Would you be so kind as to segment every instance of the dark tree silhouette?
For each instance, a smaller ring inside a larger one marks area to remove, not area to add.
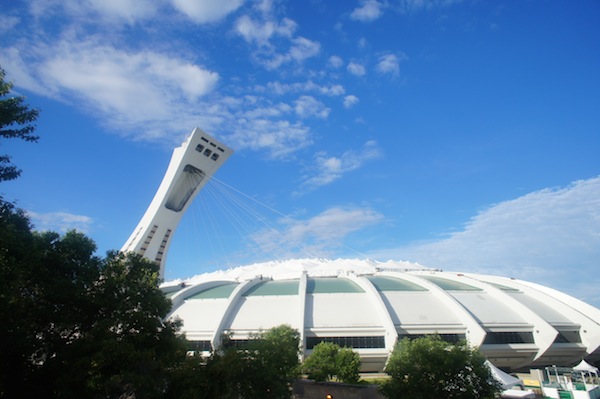
[[[32,142],[36,142],[40,136],[34,135],[35,127],[34,123],[37,119],[40,112],[36,109],[30,108],[25,102],[25,97],[10,95],[14,84],[5,81],[5,72],[0,66],[0,137],[5,138],[17,138]],[[0,157],[0,181],[12,180],[20,176],[21,170],[11,163],[11,157],[3,153]]]

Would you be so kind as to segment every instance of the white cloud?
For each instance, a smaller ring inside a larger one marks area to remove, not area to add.
[[[191,19],[200,24],[216,22],[222,19],[239,8],[244,2],[244,0],[203,0],[199,1],[181,0],[172,0],[173,6]],[[122,1],[120,0],[112,0],[115,1]]]
[[[278,227],[269,228],[260,231],[251,237],[261,248],[265,253],[276,253],[280,256],[297,256],[298,252],[312,256],[330,256],[337,246],[341,246],[345,237],[352,233],[381,222],[385,219],[383,215],[369,208],[332,207],[305,221],[289,219],[281,219]],[[287,251],[282,255],[281,250]]]
[[[0,15],[0,33],[9,32],[19,24],[21,20],[19,17],[14,16]]]
[[[399,60],[397,56],[392,54],[387,54],[379,57],[379,61],[376,68],[377,71],[383,74],[389,74],[393,76],[398,76],[400,71]]]
[[[406,13],[419,11],[423,9],[428,9],[426,10],[442,7],[449,6],[463,2],[463,0],[400,0],[398,3],[398,7],[400,11]]]
[[[312,189],[329,184],[340,178],[345,174],[359,168],[367,161],[379,158],[382,154],[376,142],[371,140],[365,143],[360,152],[350,150],[345,152],[339,157],[329,156],[324,152],[318,153],[315,157],[315,161],[317,169],[317,173],[312,176],[306,177],[303,186],[308,189]]]
[[[292,123],[287,120],[277,118],[277,113],[284,113],[289,112],[288,105],[277,105],[270,108],[260,103],[252,105],[246,101],[236,106],[237,110],[242,110],[226,121],[222,129],[234,132],[226,137],[227,143],[238,150],[247,149],[266,152],[269,157],[275,159],[282,159],[288,157],[293,153],[312,144],[310,129],[300,123]],[[258,113],[253,115],[253,111]]]
[[[291,48],[289,53],[292,59],[296,61],[301,61],[307,58],[313,57],[319,53],[320,49],[320,45],[318,42],[312,41],[303,37],[298,37],[292,40],[293,44]]]
[[[334,85],[332,85],[324,87],[321,88],[321,93],[326,95],[335,96],[344,95],[345,91],[344,87],[338,84]]]
[[[110,15],[114,15],[127,20],[132,21],[142,18],[146,18],[155,14],[157,8],[156,6],[157,2],[149,0],[144,1],[134,0],[89,0],[88,2],[94,9],[103,14]]]
[[[588,180],[578,181],[563,189],[547,189],[531,193],[516,199],[494,205],[473,217],[462,230],[443,239],[427,243],[418,243],[388,251],[374,252],[370,255],[376,257],[388,256],[416,261],[427,266],[459,271],[499,274],[546,284],[585,299],[600,302],[598,268],[600,261],[600,176]]]
[[[89,0],[85,1],[73,0],[32,0],[29,5],[31,12],[35,18],[46,18],[53,15],[56,12],[66,13],[70,17],[89,22],[101,22],[121,20],[125,20],[130,23],[149,18],[157,14],[158,8],[161,2],[150,0]]]
[[[350,15],[351,19],[360,21],[365,22],[370,22],[375,20],[379,18],[382,14],[382,4],[375,0],[366,0],[362,2],[362,6],[354,9]]]
[[[234,29],[237,33],[244,38],[246,42],[256,44],[262,46],[268,45],[270,40],[273,36],[277,36],[291,38],[295,31],[297,26],[295,22],[285,17],[280,24],[273,20],[269,20],[262,22],[255,21],[250,17],[245,15],[237,19]]]
[[[8,49],[8,67],[12,69],[20,67],[19,84],[25,84],[29,89],[45,95],[86,106],[91,112],[108,124],[129,131],[135,124],[138,129],[145,125],[146,134],[152,135],[152,121],[164,125],[165,120],[175,120],[181,113],[184,105],[196,104],[200,98],[212,92],[219,79],[218,74],[174,56],[147,51],[129,53],[111,46],[98,44],[93,41],[74,43],[62,41],[49,45],[41,45],[29,49],[27,53],[15,48]]]
[[[41,231],[56,231],[62,233],[74,229],[84,233],[88,233],[93,222],[92,218],[87,216],[72,214],[64,212],[38,213],[31,211],[27,211],[28,216],[32,222],[36,230]]]
[[[295,111],[297,115],[301,118],[315,117],[323,119],[327,118],[331,110],[330,108],[325,107],[323,103],[311,96],[304,95],[296,100],[295,105]]]
[[[352,75],[359,76],[363,76],[366,74],[366,70],[364,66],[360,64],[354,62],[350,62],[347,67],[347,69]]]
[[[237,20],[234,29],[246,42],[258,46],[257,50],[252,54],[256,61],[270,70],[276,69],[285,64],[293,61],[300,63],[306,59],[316,56],[320,51],[320,43],[308,39],[300,36],[294,37],[297,24],[292,20],[285,18],[280,22],[272,18],[267,15],[263,21],[258,21],[245,14]],[[286,51],[278,51],[284,47],[289,41],[289,49]],[[283,43],[278,39],[284,39],[288,42]],[[272,42],[277,42],[276,45]]]
[[[344,63],[342,58],[334,55],[335,56],[330,56],[328,60],[328,65],[335,69],[337,69],[341,67]]]
[[[148,51],[129,54],[108,46],[97,46],[87,43],[82,43],[74,47],[62,42],[40,67],[43,80],[57,93],[66,89],[74,93],[79,97],[94,103],[100,109],[107,112],[116,112],[121,114],[145,116],[162,114],[170,111],[166,103],[177,101],[180,97],[177,93],[183,93],[191,101],[210,92],[216,84],[219,78],[218,74],[176,58]]]
[[[314,92],[325,95],[332,96],[339,96],[345,93],[344,87],[338,84],[326,85],[319,85],[310,80],[305,82],[285,83],[277,81],[267,83],[267,87],[270,92],[279,95],[283,95],[287,93],[310,92]]]
[[[260,105],[255,108],[250,109],[246,112],[244,112],[244,116],[249,120],[253,120],[263,118],[270,118],[279,117],[291,113],[292,107],[287,104],[283,103],[278,103],[278,104],[266,106],[260,106]]]
[[[97,45],[92,42],[72,44],[63,40],[54,46],[47,45],[29,49],[27,54],[13,47],[3,53],[7,58],[2,62],[10,76],[17,80],[19,85],[46,96],[51,96],[84,108],[115,132],[140,139],[180,142],[181,136],[173,136],[171,132],[188,132],[190,124],[203,127],[208,132],[230,132],[226,138],[234,148],[264,152],[269,158],[283,158],[312,144],[311,131],[300,122],[293,123],[284,119],[295,111],[290,105],[283,103],[273,104],[265,97],[258,96],[230,97],[218,95],[213,90],[219,79],[218,74],[174,56],[169,56],[148,51],[130,53],[105,45]],[[331,111],[316,100],[312,103],[304,100],[298,103],[297,111],[304,116],[325,117]],[[334,95],[343,89],[336,86],[319,86],[309,81],[297,84],[297,90],[307,89],[321,94]]]
[[[345,96],[344,99],[343,103],[345,108],[350,108],[357,104],[359,101],[358,97],[357,97],[353,95],[347,95],[349,96]]]
[[[249,149],[260,152],[271,158],[289,158],[295,152],[312,144],[312,132],[299,118],[327,118],[331,110],[319,100],[324,96],[344,96],[344,86],[336,83],[288,80],[263,86],[224,81],[228,86],[222,90],[215,90],[221,81],[219,73],[203,66],[197,60],[207,54],[192,54],[190,49],[155,40],[151,49],[142,43],[127,41],[127,36],[120,31],[124,21],[132,22],[160,14],[167,24],[180,17],[170,5],[175,5],[198,21],[207,21],[234,11],[244,1],[200,2],[175,3],[171,0],[152,1],[146,8],[148,1],[86,0],[31,0],[28,18],[20,17],[20,24],[29,24],[32,29],[27,31],[19,25],[21,35],[16,34],[11,43],[2,47],[2,65],[18,87],[70,104],[93,117],[108,130],[138,140],[162,141],[166,145],[179,142],[190,126],[201,126],[208,132],[228,132],[224,135],[236,149]],[[254,16],[238,18],[235,30],[246,42],[256,47],[252,57],[270,70],[286,64],[299,64],[320,53],[320,43],[295,35],[296,23],[288,18],[274,18],[273,1],[253,2]],[[291,99],[271,102],[271,96],[278,93],[296,93],[297,102]],[[19,23],[16,19],[4,19],[7,26]]]
[[[273,0],[259,0],[255,6],[258,10],[264,14],[267,14],[272,11],[273,7]]]
[[[281,53],[272,55],[270,54],[260,61],[269,69],[276,69],[286,63],[293,61],[300,63],[306,59],[317,55],[320,51],[320,43],[301,37],[292,38],[291,40],[292,45],[287,53]]]

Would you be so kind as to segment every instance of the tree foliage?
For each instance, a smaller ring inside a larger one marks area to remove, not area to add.
[[[291,397],[291,383],[299,377],[300,366],[299,361],[299,332],[285,324],[251,336],[248,342],[240,347],[233,345],[225,338],[221,348],[206,359],[195,357],[190,358],[175,372],[166,398],[189,399],[210,399],[214,398],[231,399],[286,399]]]
[[[489,369],[485,363],[485,358],[478,349],[469,347],[466,341],[462,341],[456,344],[451,344],[444,341],[439,336],[435,335],[412,340],[405,338],[398,342],[391,355],[385,370],[392,378],[381,386],[382,394],[389,398],[404,397],[416,399],[435,399],[439,398],[460,399],[479,399],[494,398],[499,391],[499,385],[493,378]]]
[[[27,217],[11,204],[1,202],[0,207],[0,320],[0,391],[0,398],[26,397],[65,398],[93,397],[112,398],[131,396],[148,398],[161,397],[168,382],[166,370],[175,366],[184,357],[185,341],[178,333],[179,323],[163,321],[170,309],[170,302],[159,289],[158,266],[133,254],[110,253],[105,259],[94,256],[95,246],[92,240],[73,230],[62,236],[52,232],[39,233],[32,231]]]
[[[303,367],[304,371],[308,376],[308,378],[318,381],[337,381],[347,383],[356,383],[359,381],[360,359],[359,355],[350,348],[342,348],[337,344],[330,342],[321,342],[314,347],[312,353],[305,361]]]
[[[39,112],[37,109],[32,109],[26,104],[24,96],[11,96],[10,93],[13,87],[13,83],[5,81],[5,72],[0,66],[0,137],[5,138],[19,138],[28,141],[37,141],[39,137],[33,134],[36,126],[33,123],[37,120]],[[15,166],[11,164],[11,157],[7,155],[0,155],[0,181],[16,179],[20,175],[21,171]]]

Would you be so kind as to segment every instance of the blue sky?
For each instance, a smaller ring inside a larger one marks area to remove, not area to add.
[[[159,184],[174,149],[196,125],[237,151],[197,199],[174,236],[165,277],[173,279],[254,262],[291,257],[366,257],[378,260],[406,260],[445,270],[498,274],[543,283],[600,307],[600,46],[600,5],[597,1],[371,0],[366,1],[122,0],[16,0],[4,5],[0,14],[0,64],[19,93],[42,112],[37,124],[40,143],[1,142],[0,153],[9,153],[24,172],[19,180],[3,183],[0,191],[29,212],[36,228],[63,231],[76,227],[97,241],[100,253],[121,247],[141,217]],[[247,210],[232,210],[238,202]]]

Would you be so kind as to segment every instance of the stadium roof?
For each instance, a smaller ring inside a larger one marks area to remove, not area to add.
[[[329,341],[352,347],[361,355],[364,371],[381,371],[395,343],[401,338],[437,334],[450,341],[465,339],[479,348],[495,366],[513,370],[554,364],[571,365],[586,357],[594,359],[600,356],[600,310],[562,293],[533,283],[496,276],[446,272],[430,269],[408,262],[380,262],[356,259],[295,259],[287,261],[270,262],[222,270],[164,284],[163,289],[173,300],[172,317],[182,318],[184,331],[196,349],[204,351],[219,347],[222,334],[230,334],[234,341],[245,341],[253,334],[285,323],[300,331],[305,355],[319,342]]]

